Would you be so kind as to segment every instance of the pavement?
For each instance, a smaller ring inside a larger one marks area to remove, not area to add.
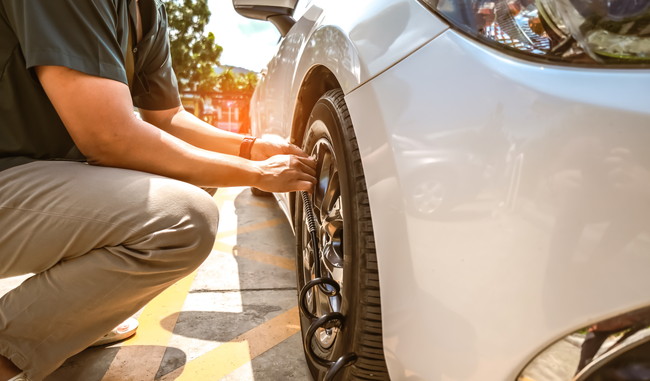
[[[260,198],[252,196],[248,188],[228,188],[219,190],[214,197],[220,211],[219,233],[212,253],[197,271],[177,283],[153,300],[137,314],[140,326],[135,336],[120,343],[102,347],[90,348],[69,359],[46,381],[121,381],[180,380],[203,381],[223,380],[230,381],[311,381],[303,354],[297,306],[293,233],[284,215],[272,198]],[[28,276],[0,279],[0,296],[21,283]]]

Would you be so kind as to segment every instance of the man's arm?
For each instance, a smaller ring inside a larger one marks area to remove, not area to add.
[[[251,161],[194,146],[169,133],[135,117],[128,87],[122,83],[108,79],[91,76],[61,66],[42,66],[36,68],[37,75],[43,87],[76,144],[91,164],[138,170],[174,178],[202,186],[215,187],[238,186],[254,186],[267,191],[278,192],[310,189],[315,181],[314,161],[308,158],[291,155],[278,155],[264,161]],[[230,153],[235,145],[233,140],[228,140],[223,149]]]
[[[234,155],[238,155],[243,136],[242,135],[219,129],[199,119],[179,106],[173,109],[165,110],[139,110],[144,120],[191,144],[204,149]],[[306,156],[301,149],[280,139],[268,140],[258,138],[254,144],[251,154],[253,160],[263,160],[278,154],[289,154],[301,156]]]

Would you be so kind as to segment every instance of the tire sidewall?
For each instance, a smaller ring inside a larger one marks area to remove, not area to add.
[[[359,242],[363,242],[363,237],[359,236],[357,225],[358,207],[357,196],[360,190],[356,189],[355,179],[363,174],[356,174],[352,165],[348,165],[352,160],[351,153],[353,149],[351,142],[352,137],[346,135],[344,126],[345,120],[344,111],[339,109],[333,102],[332,97],[326,94],[315,105],[310,116],[303,141],[303,149],[309,154],[316,143],[322,138],[328,139],[333,149],[338,169],[343,210],[343,223],[344,283],[342,293],[341,313],[345,316],[344,326],[339,333],[333,346],[328,351],[321,353],[326,358],[332,361],[345,354],[355,351],[355,335],[357,331],[357,318],[359,313],[355,307],[359,305],[361,292],[359,279],[360,273]],[[301,199],[297,196],[296,207],[296,236],[300,238],[298,242],[297,275],[299,279],[299,286],[303,287],[302,261],[303,211]],[[301,323],[304,335],[310,323],[307,318],[301,315]],[[310,368],[322,377],[326,370],[310,363]],[[345,375],[347,367],[338,379],[348,379]]]

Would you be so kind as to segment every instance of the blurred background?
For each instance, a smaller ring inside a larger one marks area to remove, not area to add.
[[[185,109],[218,128],[246,134],[250,131],[249,108],[249,101],[258,82],[260,74],[272,56],[280,37],[279,33],[271,23],[247,19],[237,14],[234,10],[230,0],[163,0],[167,10],[170,27],[171,51],[174,69],[177,75],[182,102]]]

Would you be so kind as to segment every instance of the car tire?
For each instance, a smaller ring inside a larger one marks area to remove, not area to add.
[[[332,291],[332,286],[320,285],[301,292],[306,313],[301,309],[301,324],[304,347],[309,368],[315,380],[323,380],[329,367],[315,360],[314,356],[331,363],[342,356],[355,353],[357,360],[337,373],[335,380],[389,380],[383,350],[378,268],[370,209],[365,180],[358,146],[342,90],[330,90],[319,99],[312,110],[303,142],[303,148],[307,154],[317,156],[317,184],[311,197],[320,245],[320,273],[316,274],[313,256],[313,248],[301,197],[297,197],[295,219],[297,250],[297,278],[298,290],[302,291],[306,283],[320,277],[333,279],[340,285],[340,294],[330,297],[325,293]],[[319,330],[311,337],[307,337],[308,331],[315,318],[329,313],[341,313],[344,317],[342,326]]]

